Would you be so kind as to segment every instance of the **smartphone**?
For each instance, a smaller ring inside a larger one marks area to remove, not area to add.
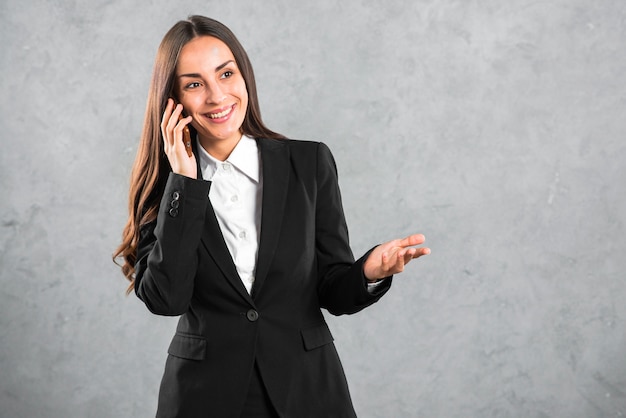
[[[190,158],[193,154],[191,143],[191,139],[190,132],[188,125],[186,125],[183,129],[183,143],[185,147],[187,153]],[[181,113],[179,116],[179,121],[184,118],[181,111]]]

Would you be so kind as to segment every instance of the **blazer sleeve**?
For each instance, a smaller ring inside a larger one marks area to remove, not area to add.
[[[389,290],[393,277],[387,277],[371,294],[367,288],[366,279],[363,272],[363,264],[371,250],[355,262],[349,244],[348,230],[344,215],[338,182],[336,165],[333,157],[328,147],[321,142],[318,147],[317,158],[316,241],[316,254],[318,263],[318,294],[321,306],[325,308],[334,315],[349,314],[355,313],[376,302]]]
[[[134,285],[136,294],[146,305],[151,312],[162,315],[180,315],[187,311],[194,289],[194,280],[198,262],[197,250],[204,225],[210,182],[193,179],[170,172],[161,201],[156,221],[142,227],[138,244],[135,281]]]

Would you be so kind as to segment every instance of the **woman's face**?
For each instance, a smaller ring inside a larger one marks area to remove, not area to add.
[[[207,36],[202,36],[193,39],[182,48],[176,68],[175,83],[178,99],[184,108],[185,116],[193,116],[192,124],[197,131],[202,143],[208,145],[216,145],[220,142],[224,145],[234,147],[241,136],[240,130],[245,117],[248,105],[248,96],[245,82],[239,70],[232,52],[225,43],[215,37]]]

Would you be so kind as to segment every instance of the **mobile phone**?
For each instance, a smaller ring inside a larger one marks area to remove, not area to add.
[[[183,143],[185,147],[187,153],[190,158],[193,154],[191,143],[191,139],[190,132],[188,125],[186,125],[183,129]],[[184,118],[183,117],[182,112],[179,116],[179,121]]]

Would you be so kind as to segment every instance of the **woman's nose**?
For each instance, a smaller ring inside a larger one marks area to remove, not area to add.
[[[222,102],[226,99],[226,96],[223,91],[217,83],[216,84],[209,86],[207,97],[207,103],[211,103],[218,104]]]

